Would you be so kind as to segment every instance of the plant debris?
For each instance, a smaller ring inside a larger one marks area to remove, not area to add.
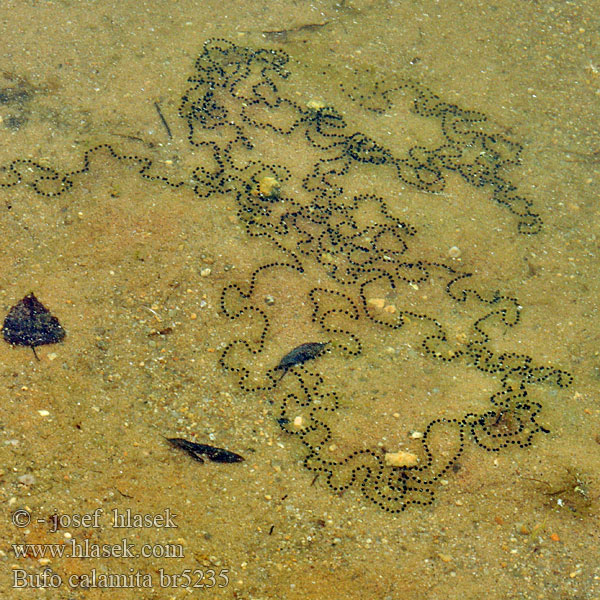
[[[233,452],[220,448],[209,445],[192,442],[182,438],[166,438],[169,443],[173,446],[181,449],[187,452],[191,457],[204,464],[203,456],[214,462],[223,463],[229,463],[240,462],[244,460],[242,456]]]
[[[325,348],[329,343],[314,342],[312,343],[305,343],[295,348],[284,356],[274,370],[284,370],[281,378],[286,374],[288,370],[294,366],[315,358],[322,354]]]
[[[64,340],[66,333],[56,317],[52,315],[31,292],[11,308],[4,321],[2,329],[4,340],[13,345],[28,346],[32,348],[35,357],[39,360],[35,350],[35,346],[58,343]]]

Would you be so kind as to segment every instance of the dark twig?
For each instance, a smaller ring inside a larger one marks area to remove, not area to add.
[[[158,103],[159,102],[153,102],[159,117],[166,130],[169,139],[173,138],[171,130],[164,116]]]

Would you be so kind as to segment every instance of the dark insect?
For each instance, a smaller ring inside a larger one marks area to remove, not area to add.
[[[295,348],[284,356],[274,370],[282,370],[283,372],[280,379],[286,374],[289,369],[296,365],[304,363],[321,355],[325,348],[330,342],[321,343],[319,342],[315,342],[311,343],[305,343]]]
[[[203,456],[214,462],[223,463],[231,463],[240,462],[245,459],[238,454],[224,449],[204,444],[200,444],[186,440],[182,438],[166,438],[170,444],[187,452],[191,457],[204,464]]]
[[[2,330],[4,340],[11,344],[31,347],[35,357],[39,360],[35,350],[36,346],[61,342],[65,337],[66,333],[56,317],[51,314],[37,299],[34,294],[30,293],[10,309],[5,319]]]

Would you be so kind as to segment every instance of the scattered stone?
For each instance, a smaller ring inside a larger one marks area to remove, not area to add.
[[[29,474],[20,475],[22,476],[18,477],[18,482],[24,485],[30,486],[34,484],[35,484],[36,480],[33,474],[27,473]]]
[[[201,277],[206,277],[210,276],[211,272],[212,272],[210,268],[206,267],[206,268],[201,269],[200,273]]]
[[[269,306],[275,304],[275,299],[272,295],[268,295],[264,297],[265,304],[267,304]]]
[[[385,306],[385,299],[381,298],[372,298],[367,300],[367,304],[368,304],[380,310],[384,308]]]
[[[280,191],[280,183],[275,177],[269,176],[265,176],[259,179],[257,184],[251,191],[252,195],[257,196],[261,196],[269,198],[275,198],[279,197]]]
[[[310,99],[306,104],[307,108],[311,110],[318,111],[323,109],[326,105],[322,100]]]
[[[448,255],[450,258],[457,259],[461,257],[462,253],[461,249],[460,248],[456,246],[451,246],[448,251]]]
[[[384,458],[386,466],[401,467],[409,467],[417,465],[419,461],[418,457],[414,454],[408,452],[402,451],[392,453],[386,453]]]

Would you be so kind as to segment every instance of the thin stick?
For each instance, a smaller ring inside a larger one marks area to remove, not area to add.
[[[159,117],[167,132],[169,139],[173,139],[172,133],[168,124],[164,116],[163,115],[159,105],[158,102],[153,102]]]

